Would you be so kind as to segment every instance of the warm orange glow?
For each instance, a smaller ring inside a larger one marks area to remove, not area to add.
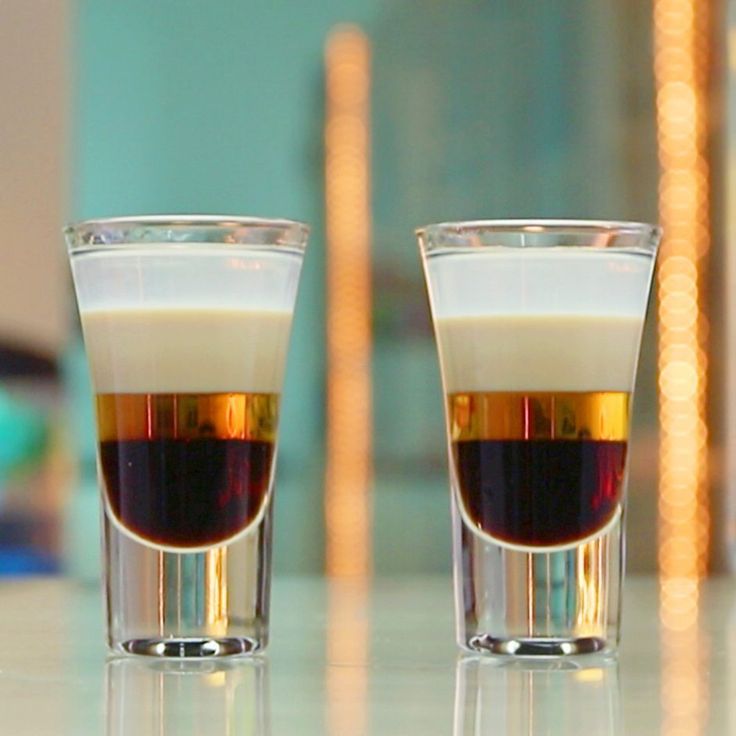
[[[667,736],[696,736],[704,732],[709,705],[708,658],[708,642],[698,623],[697,581],[675,581],[668,591],[662,591],[662,601],[669,601],[668,607],[661,606],[661,620],[666,632],[661,641],[662,660],[661,665],[661,700],[662,710],[661,733]]]
[[[706,350],[708,324],[704,309],[703,276],[710,243],[709,200],[709,170],[706,152],[707,137],[708,16],[710,3],[705,0],[654,0],[654,25],[657,126],[660,167],[659,210],[664,233],[657,280],[659,339],[658,351],[660,416],[659,531],[660,617],[662,628],[662,734],[695,736],[702,732],[703,713],[707,708],[707,679],[699,623],[699,582],[706,572],[709,541],[708,477],[706,399],[708,364]]]
[[[328,585],[327,661],[325,682],[327,733],[331,736],[366,733],[368,722],[368,651],[369,647],[368,582],[366,578],[331,579]]]
[[[707,357],[705,350],[708,326],[704,313],[703,272],[709,245],[709,169],[706,155],[707,117],[707,3],[694,0],[654,0],[655,68],[657,87],[657,126],[661,173],[659,191],[660,220],[664,230],[658,277],[660,423],[661,427],[659,502],[659,566],[662,579],[662,618],[670,624],[680,627],[697,612],[697,585],[692,584],[706,573],[709,538],[706,401]],[[686,588],[692,595],[680,595]]]
[[[331,35],[326,48],[326,185],[327,275],[327,442],[325,508],[326,530],[326,570],[329,575],[366,576],[371,569],[371,507],[369,494],[372,480],[371,312],[369,133],[370,51],[368,39],[357,27],[343,26]]]
[[[326,48],[326,95],[327,105],[325,139],[326,157],[327,294],[327,444],[325,506],[326,534],[326,572],[333,577],[329,587],[326,684],[327,703],[327,734],[363,733],[367,727],[367,675],[368,625],[365,617],[371,561],[372,410],[371,379],[371,305],[369,135],[370,51],[368,38],[355,26],[342,26],[331,34]]]

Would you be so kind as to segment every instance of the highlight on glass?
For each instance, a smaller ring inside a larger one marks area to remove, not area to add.
[[[458,644],[481,653],[535,656],[563,655],[616,650],[619,638],[626,476],[632,398],[641,337],[660,232],[656,227],[641,223],[531,220],[443,223],[420,229],[418,235],[429,295],[444,388],[453,521],[453,550]]]
[[[103,501],[103,529],[108,645],[113,652],[170,657],[206,657],[250,653],[263,649],[268,642],[271,518],[280,400],[292,316],[308,230],[303,224],[285,220],[179,216],[111,219],[79,223],[65,231],[96,403],[99,477]]]

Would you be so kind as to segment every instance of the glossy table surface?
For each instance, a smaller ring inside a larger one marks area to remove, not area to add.
[[[517,661],[464,657],[454,647],[450,580],[443,578],[410,578],[373,581],[369,589],[353,583],[278,578],[274,581],[272,641],[268,654],[257,659],[181,664],[135,659],[107,660],[102,640],[100,592],[61,579],[0,582],[0,733],[15,736],[71,735],[140,736],[154,735],[267,736],[326,734],[330,736],[396,735],[583,734],[736,734],[736,580],[710,579],[677,617],[661,615],[657,581],[653,578],[629,578],[625,590],[623,642],[617,662],[583,657],[575,660]]]

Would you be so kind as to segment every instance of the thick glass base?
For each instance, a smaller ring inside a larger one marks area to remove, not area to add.
[[[192,552],[167,551],[150,546],[129,535],[105,516],[104,525],[108,647],[114,655],[140,655],[167,660],[182,659],[190,660],[250,655],[262,651],[268,643],[268,613],[270,578],[270,508],[248,532],[227,544]]]
[[[167,639],[135,639],[123,642],[120,644],[121,653],[148,656],[198,659],[216,657],[252,654],[260,649],[259,642],[244,638],[215,639],[211,638],[171,638]]]
[[[455,594],[457,621],[457,639],[460,647],[478,654],[524,657],[562,657],[596,653],[610,654],[616,651],[619,637],[620,597],[623,552],[620,515],[599,536],[587,539],[577,546],[541,551],[537,549],[527,551],[499,544],[469,528],[453,500]]]
[[[500,655],[511,655],[525,657],[565,656],[606,652],[608,648],[606,641],[595,637],[582,637],[578,639],[546,639],[542,638],[532,639],[517,638],[505,639],[496,638],[486,635],[472,637],[467,644],[468,649],[476,653],[486,653]]]

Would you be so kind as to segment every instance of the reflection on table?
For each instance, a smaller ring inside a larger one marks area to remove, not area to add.
[[[162,662],[139,659],[114,659],[106,664],[106,736],[200,736],[205,733],[214,736],[271,736],[268,662],[257,659],[226,662],[209,661],[193,662]]]
[[[621,648],[617,663],[594,657],[563,661],[513,661],[465,656],[454,646],[451,586],[447,578],[376,579],[368,589],[345,581],[300,578],[275,580],[273,640],[267,654],[258,659],[184,664],[136,659],[106,661],[99,588],[84,589],[61,580],[39,580],[0,584],[0,732],[20,736],[189,736],[195,734],[214,736],[551,736],[573,734],[691,736],[736,733],[736,587],[732,579],[709,579],[700,585],[695,614],[677,629],[679,618],[660,616],[661,593],[657,579],[630,577],[626,584]]]
[[[617,661],[581,658],[575,661],[543,660],[525,660],[510,662],[473,657],[460,659],[457,665],[454,736],[485,736],[492,733],[513,736],[565,736],[576,733],[597,736],[616,736],[623,735]]]

